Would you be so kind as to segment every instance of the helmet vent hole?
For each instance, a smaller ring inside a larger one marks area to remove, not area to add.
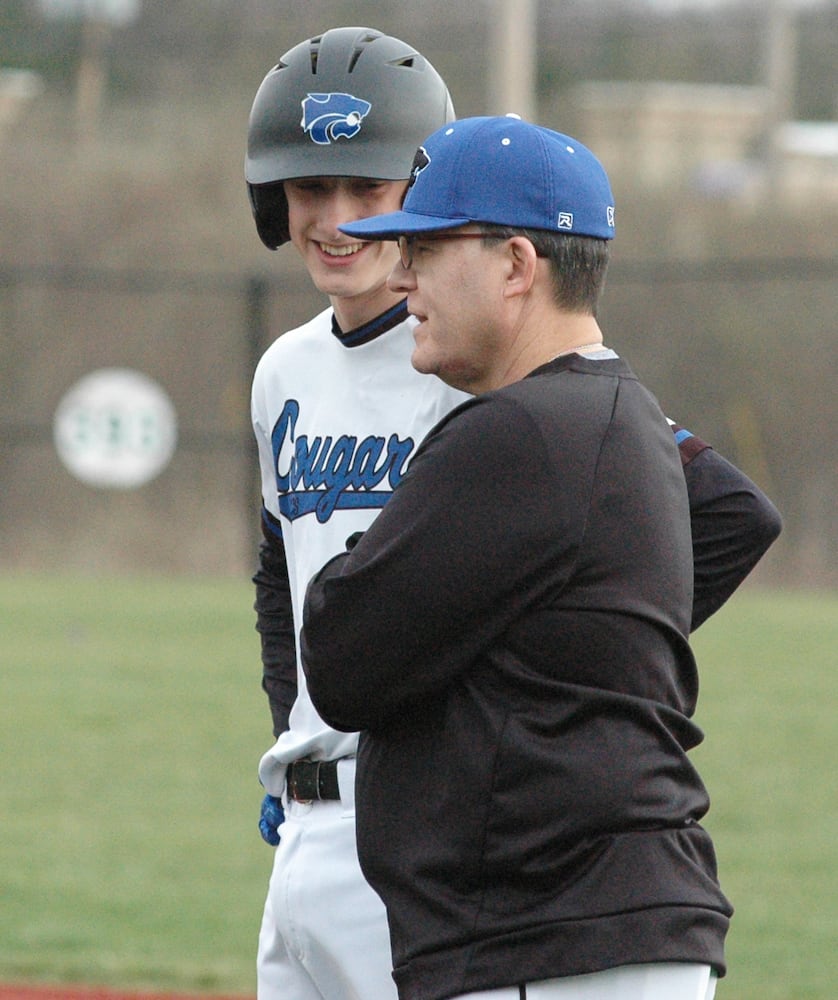
[[[392,61],[390,65],[407,68],[415,68],[415,55],[411,55],[400,59]]]
[[[348,69],[349,74],[353,71],[366,46],[374,42],[381,37],[381,33],[375,33],[368,33],[360,37],[356,42],[355,48],[350,58]]]
[[[319,47],[322,40],[322,36],[312,37],[310,43],[309,54],[312,74],[316,74],[319,54]]]

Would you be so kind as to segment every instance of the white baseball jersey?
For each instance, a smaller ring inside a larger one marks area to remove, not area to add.
[[[395,324],[373,338],[350,346],[332,330],[332,310],[328,308],[304,325],[281,336],[264,354],[253,377],[252,418],[259,451],[263,502],[272,520],[280,525],[288,564],[295,630],[298,637],[305,594],[309,581],[331,557],[344,550],[350,535],[368,528],[405,472],[414,451],[433,425],[467,397],[434,377],[417,373],[411,365],[413,320],[402,305],[389,313]],[[355,754],[358,736],[332,730],[320,718],[309,699],[298,653],[297,674],[298,694],[290,715],[289,727],[261,760],[259,774],[266,791],[276,796],[283,794],[286,764],[303,757],[326,760]]]

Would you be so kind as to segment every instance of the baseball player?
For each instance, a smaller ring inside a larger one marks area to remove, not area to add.
[[[703,737],[692,721],[699,683],[688,640],[693,614],[693,559],[688,497],[678,453],[661,408],[620,357],[604,345],[596,314],[614,231],[614,203],[608,178],[595,156],[572,137],[507,117],[466,119],[442,127],[423,144],[403,210],[341,226],[352,239],[398,240],[401,258],[389,281],[418,319],[412,365],[474,395],[429,432],[385,509],[350,551],[334,556],[308,587],[300,645],[311,698],[325,719],[341,730],[362,730],[357,767],[357,836],[362,869],[387,905],[396,983],[402,1000],[713,1000],[731,909],[718,884],[713,844],[701,824],[709,799],[687,754]]]
[[[317,716],[298,677],[295,647],[306,583],[354,532],[367,529],[404,474],[412,454],[425,432],[465,396],[429,376],[419,376],[410,366],[412,338],[404,297],[387,289],[386,279],[398,257],[394,246],[353,241],[337,231],[338,223],[400,206],[415,151],[423,137],[454,116],[445,82],[419,52],[400,40],[361,26],[332,29],[292,48],[266,76],[255,97],[249,124],[246,176],[258,233],[271,250],[290,241],[300,253],[317,288],[328,295],[331,306],[305,325],[280,337],[261,358],[252,385],[252,415],[261,464],[264,506],[256,605],[263,644],[264,676],[277,738],[261,829],[273,841],[284,816],[260,933],[257,964],[259,1000],[392,1000],[395,996],[385,910],[357,867],[353,808],[355,735],[335,732]]]
[[[355,533],[366,531],[404,475],[420,441],[438,420],[468,396],[432,376],[419,374],[410,366],[415,321],[408,316],[404,295],[387,288],[387,278],[399,257],[393,243],[365,243],[341,234],[338,224],[400,207],[417,147],[435,128],[454,118],[447,87],[427,60],[409,44],[366,27],[333,28],[290,49],[266,76],[255,97],[249,123],[246,178],[258,234],[270,250],[290,241],[301,255],[316,287],[327,295],[331,306],[300,328],[285,333],[263,354],[252,383],[252,416],[261,465],[263,538],[255,577],[257,625],[262,640],[263,684],[270,703],[276,742],[261,761],[260,776],[266,790],[259,826],[264,840],[277,846],[260,935],[257,964],[259,1000],[392,1000],[396,997],[384,906],[363,878],[357,859],[354,820],[354,777],[357,736],[328,727],[312,706],[296,652],[305,590],[310,579]],[[691,434],[677,429],[690,492],[695,534],[696,624],[720,606],[755,562],[767,543],[764,498],[744,476]]]

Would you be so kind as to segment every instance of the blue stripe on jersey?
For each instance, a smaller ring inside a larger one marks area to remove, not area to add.
[[[392,494],[392,491],[344,491],[336,498],[328,491],[300,491],[281,494],[278,499],[280,512],[290,521],[314,512],[321,523],[328,520],[334,510],[382,509]]]
[[[680,428],[675,431],[675,439],[677,444],[679,445],[683,442],[689,438],[693,437],[693,433],[688,430]]]
[[[263,506],[262,511],[262,520],[263,532],[274,535],[281,538],[282,536],[281,526],[274,516],[270,512],[268,509]]]

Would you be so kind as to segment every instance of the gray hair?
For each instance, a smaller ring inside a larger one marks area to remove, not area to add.
[[[610,249],[608,240],[594,237],[578,236],[544,230],[526,229],[480,224],[480,231],[490,240],[505,240],[517,236],[523,236],[531,242],[538,256],[546,259],[550,262],[554,299],[561,308],[571,312],[596,316],[600,297],[604,287]]]

